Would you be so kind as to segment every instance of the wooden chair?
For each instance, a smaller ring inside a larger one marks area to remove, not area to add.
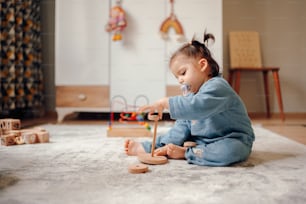
[[[235,81],[234,85],[234,89],[239,95],[240,84],[241,72],[262,72],[263,76],[265,95],[266,105],[267,117],[270,117],[269,90],[268,75],[269,71],[273,73],[274,84],[278,101],[280,113],[281,120],[285,120],[285,116],[283,110],[283,105],[279,77],[279,67],[263,67],[262,65],[260,45],[259,36],[258,32],[248,31],[243,31],[241,32],[229,32],[229,48],[230,58],[229,79],[229,84],[233,86],[233,80]]]

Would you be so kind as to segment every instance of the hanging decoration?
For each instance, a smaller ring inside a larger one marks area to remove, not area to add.
[[[126,28],[127,24],[126,15],[124,10],[121,6],[121,0],[117,0],[116,2],[116,6],[112,7],[109,14],[109,20],[106,26],[106,31],[109,32],[113,32],[113,35],[112,40],[114,41],[118,41],[122,40],[122,31]]]
[[[174,13],[174,0],[170,0],[171,8],[170,16],[163,21],[160,27],[160,32],[161,36],[164,40],[168,40],[169,38],[168,32],[170,28],[173,28],[175,31],[177,35],[177,41],[182,42],[183,42],[186,40],[184,34],[183,28],[181,24]]]

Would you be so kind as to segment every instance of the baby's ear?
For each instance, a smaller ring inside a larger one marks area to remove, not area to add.
[[[206,70],[208,63],[206,59],[205,58],[201,58],[198,63],[199,63],[200,67],[201,67],[201,71],[204,72]]]

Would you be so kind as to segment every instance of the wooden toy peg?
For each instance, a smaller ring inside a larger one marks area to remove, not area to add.
[[[153,115],[150,114],[148,117],[149,120],[154,120],[154,131],[152,143],[151,154],[152,158],[154,156],[154,152],[156,140],[157,128],[158,124],[159,116],[155,114]]]
[[[158,114],[149,114],[148,117],[149,120],[153,120],[154,122],[154,130],[152,143],[151,154],[146,153],[139,155],[138,154],[138,159],[142,162],[148,164],[164,164],[168,162],[168,161],[167,157],[163,156],[154,156],[154,152],[156,139],[157,129],[158,124],[159,116]]]

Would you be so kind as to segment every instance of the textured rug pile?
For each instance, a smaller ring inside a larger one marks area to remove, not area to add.
[[[108,204],[117,203],[138,204],[173,203],[177,204],[194,203],[285,203],[306,203],[306,146],[295,142],[269,131],[259,126],[254,126],[256,137],[253,151],[248,161],[229,167],[204,167],[187,164],[185,160],[171,160],[165,165],[149,165],[149,172],[142,174],[130,174],[127,166],[138,163],[137,157],[125,156],[123,149],[124,138],[112,138],[106,137],[106,126],[90,125],[59,125],[47,124],[42,126],[50,132],[50,143],[28,145],[0,146],[0,204],[45,204],[49,203],[55,204],[59,203],[70,204],[82,203],[89,204]],[[169,127],[158,127],[160,132],[165,131]],[[152,140],[149,138],[137,138],[137,140]]]

